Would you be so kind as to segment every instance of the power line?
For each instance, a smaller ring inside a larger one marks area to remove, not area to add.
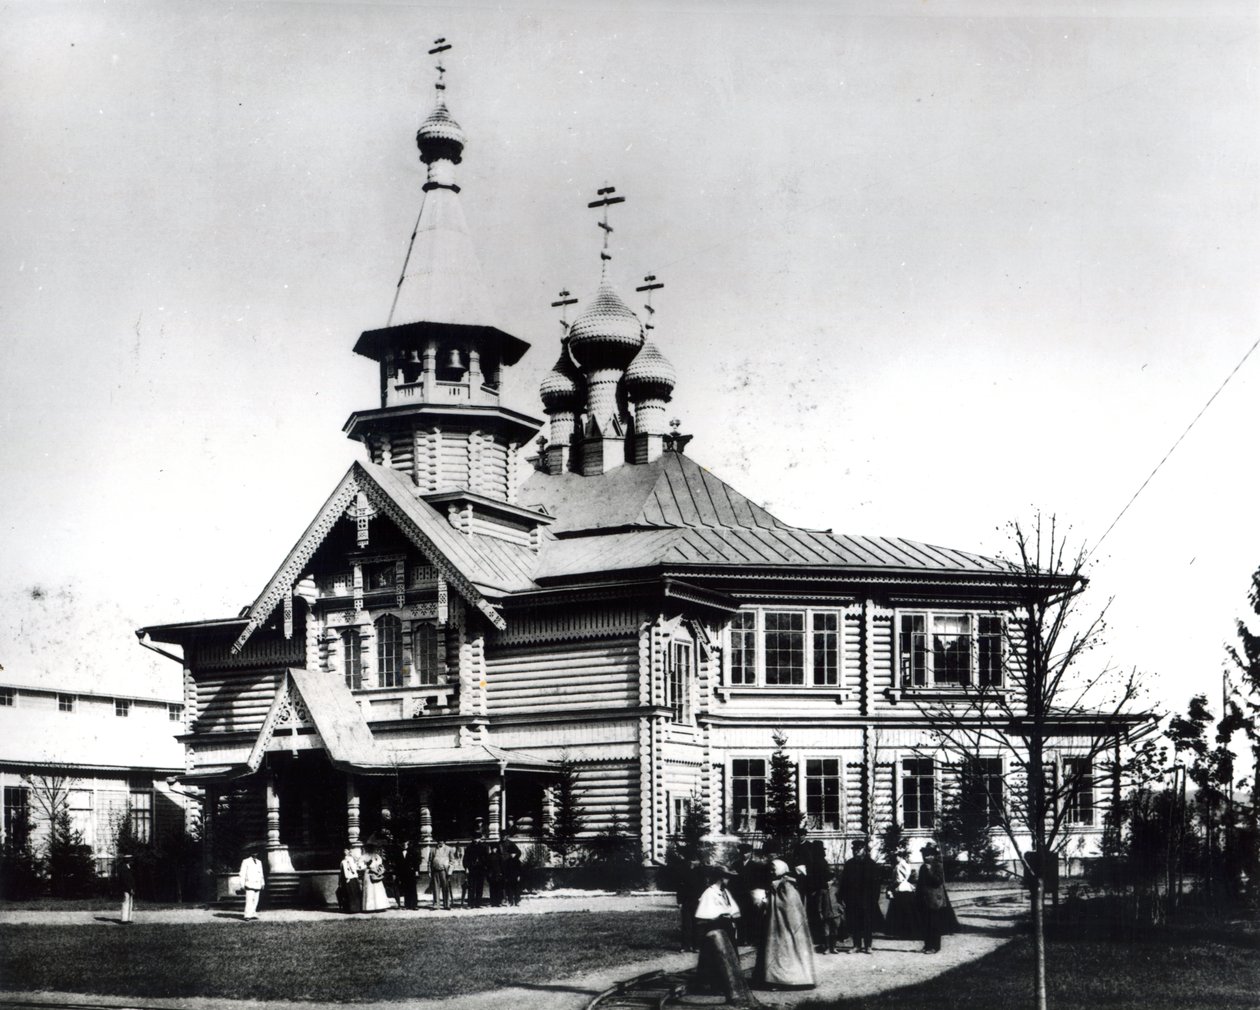
[[[1095,552],[1160,469],[1225,387],[1260,344],[1260,337],[1256,340],[1229,373],[1182,433],[1132,496],[1089,552],[1089,557]]]

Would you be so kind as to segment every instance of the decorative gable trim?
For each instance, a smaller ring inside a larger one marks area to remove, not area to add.
[[[246,624],[231,649],[231,655],[238,655],[251,636],[269,617],[276,607],[292,596],[295,585],[301,578],[313,556],[341,517],[350,513],[362,532],[372,514],[388,516],[421,551],[447,582],[472,604],[499,630],[507,628],[504,619],[482,596],[472,583],[443,553],[423,530],[369,474],[356,463],[347,473],[298,541],[267,586],[248,611]],[[370,506],[366,510],[359,501],[361,497]],[[429,508],[427,504],[417,501],[418,507]]]
[[[300,729],[309,728],[318,733],[307,707],[287,671],[273,696],[273,701],[247,762],[250,772],[257,771],[277,728],[283,727],[295,734]]]

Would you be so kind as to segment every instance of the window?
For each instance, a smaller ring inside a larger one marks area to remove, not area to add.
[[[417,622],[412,625],[412,644],[413,660],[418,676],[418,683],[422,685],[437,685],[445,673],[445,666],[439,651],[439,631],[433,623]]]
[[[748,610],[735,614],[730,623],[728,686],[805,687],[835,688],[840,686],[842,616],[839,610],[803,608],[798,610]]]
[[[840,813],[841,794],[840,759],[806,759],[806,811],[809,830],[839,830],[841,826]]]
[[[115,699],[114,708],[116,717],[125,718],[130,717],[132,702],[127,699]]]
[[[352,690],[362,689],[362,649],[361,634],[357,628],[350,628],[342,631],[341,635],[343,666],[346,686]]]
[[[981,758],[976,760],[975,770],[984,789],[984,795],[987,813],[987,822],[990,827],[996,827],[1001,824],[1004,799],[1004,779],[1001,758]]]
[[[761,816],[766,812],[766,761],[762,759],[732,759],[732,830],[739,832],[749,832],[758,830]]]
[[[1063,762],[1064,784],[1067,791],[1067,820],[1069,824],[1093,826],[1094,822],[1094,783],[1091,764],[1089,758],[1065,758]]]
[[[148,789],[138,789],[133,787],[129,794],[128,815],[132,836],[138,842],[146,843],[152,840],[152,814],[153,806],[152,791]]]
[[[95,845],[93,810],[93,794],[91,790],[85,789],[73,789],[69,791],[68,806],[73,829],[81,834],[84,844],[91,846]]]
[[[934,763],[932,759],[907,759],[902,762],[903,823],[906,829],[925,829],[930,830],[935,828],[935,814]]]
[[[976,684],[987,687],[1000,686],[1002,681],[1004,626],[1002,616],[964,613],[911,613],[899,615],[898,643],[902,687],[964,687]]]
[[[177,723],[182,721],[183,706],[179,704],[167,704],[168,720]]]
[[[691,642],[683,641],[674,641],[669,643],[668,664],[666,682],[666,704],[671,710],[674,720],[678,722],[690,722],[691,714],[690,698],[694,659],[694,650]]]
[[[756,613],[752,611],[743,611],[734,616],[731,623],[730,652],[730,684],[735,685],[752,685],[756,683],[757,652]]]
[[[15,707],[15,702],[16,692],[11,688],[0,688],[0,707]]]
[[[403,683],[402,664],[403,655],[402,642],[402,624],[398,617],[386,614],[375,621],[377,644],[377,687],[401,687]]]
[[[5,786],[3,790],[3,827],[5,840],[16,846],[21,847],[29,840],[30,824],[29,801],[29,790],[24,787]]]
[[[61,712],[74,713],[76,698],[72,695],[58,694],[58,710]]]

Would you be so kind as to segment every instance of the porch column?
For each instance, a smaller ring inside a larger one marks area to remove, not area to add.
[[[280,805],[275,772],[269,769],[265,774],[266,828],[266,847],[269,852],[281,848],[280,835]]]
[[[426,852],[432,845],[433,839],[432,814],[431,810],[432,794],[432,785],[423,784],[418,787],[418,796],[419,842]]]
[[[351,773],[346,774],[346,808],[347,830],[347,846],[357,853],[360,848],[360,802],[356,777]]]
[[[502,776],[487,776],[484,780],[487,794],[488,810],[487,837],[489,841],[498,841],[501,836],[500,828],[501,822],[502,798]]]
[[[206,785],[202,800],[201,854],[203,881],[203,896],[212,900],[217,898],[214,853],[214,814],[217,804],[217,792],[213,786]]]

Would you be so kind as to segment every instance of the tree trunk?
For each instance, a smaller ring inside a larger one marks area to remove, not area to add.
[[[1030,890],[1031,894],[1035,972],[1034,986],[1035,1010],[1047,1010],[1046,967],[1043,906],[1043,883],[1038,872],[1032,875]]]

